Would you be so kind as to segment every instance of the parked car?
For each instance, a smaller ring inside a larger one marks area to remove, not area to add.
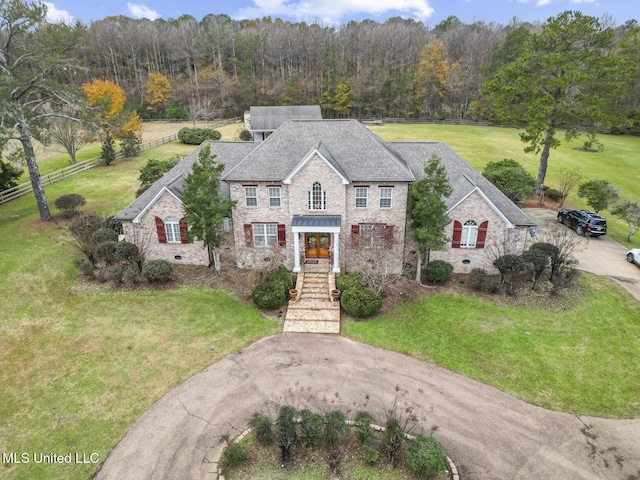
[[[640,248],[634,248],[636,249],[632,249],[627,252],[626,257],[628,262],[633,263],[639,266],[640,266]]]
[[[606,220],[597,213],[583,210],[569,210],[563,209],[558,214],[557,221],[566,225],[575,230],[578,235],[602,236],[606,234],[607,229]]]

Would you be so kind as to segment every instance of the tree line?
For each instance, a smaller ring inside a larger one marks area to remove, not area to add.
[[[514,17],[507,25],[482,21],[465,23],[453,15],[432,28],[419,21],[395,17],[381,23],[373,20],[351,21],[339,27],[314,23],[292,22],[276,19],[233,20],[226,15],[208,14],[200,20],[186,14],[176,19],[138,20],[123,16],[107,17],[88,26],[76,52],[78,62],[90,77],[109,80],[121,86],[134,107],[145,105],[145,85],[149,74],[159,73],[167,77],[172,87],[172,95],[161,112],[142,109],[140,115],[193,115],[193,110],[207,110],[220,117],[238,116],[251,105],[321,104],[325,117],[353,116],[360,117],[472,118],[479,120],[492,117],[481,88],[485,81],[492,79],[500,68],[514,60],[522,51],[530,34],[541,32],[542,24],[523,22]],[[600,22],[615,33],[611,54],[627,57],[640,68],[640,35],[637,23],[633,19],[618,27],[606,16]],[[617,79],[626,83],[626,92],[609,105],[612,112],[627,116],[640,106],[640,85],[637,76]]]

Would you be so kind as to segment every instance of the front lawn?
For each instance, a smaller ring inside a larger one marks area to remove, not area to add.
[[[106,216],[114,214],[130,202],[137,187],[137,174],[147,155],[164,155],[159,149],[145,152],[145,158],[118,161],[113,166],[99,167],[46,188],[56,220],[47,223],[39,222],[34,197],[30,195],[0,207],[0,367],[0,452],[57,453],[97,453],[101,463],[139,415],[169,390],[212,363],[281,328],[278,320],[262,318],[258,311],[244,304],[229,292],[187,287],[171,290],[114,290],[108,286],[87,285],[79,281],[72,260],[81,255],[70,242],[66,220],[59,218],[52,201],[63,193],[80,193],[88,200],[83,212],[96,211]],[[14,479],[87,479],[100,466],[91,464],[33,464],[2,465],[0,477]]]
[[[574,306],[553,309],[511,306],[502,306],[493,301],[462,294],[442,293],[427,296],[396,308],[389,314],[364,322],[343,323],[342,333],[352,339],[400,352],[441,365],[538,405],[555,410],[609,417],[631,417],[640,415],[640,370],[637,365],[640,354],[640,304],[608,279],[585,273],[581,281],[581,290]]]

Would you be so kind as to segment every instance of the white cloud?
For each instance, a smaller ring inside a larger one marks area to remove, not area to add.
[[[131,15],[135,18],[146,18],[150,20],[154,20],[162,16],[155,10],[150,8],[143,4],[127,3],[127,7]]]
[[[543,6],[548,5],[553,1],[551,0],[538,0],[536,3],[536,7],[540,7]]]
[[[597,0],[571,0],[570,3],[573,4],[594,3],[596,3]]]
[[[47,11],[46,20],[51,23],[65,23],[69,24],[73,22],[73,18],[67,11],[56,8],[55,4],[48,2],[44,2],[47,7]]]
[[[348,15],[359,14],[367,14],[375,16],[395,11],[421,20],[425,20],[432,16],[435,11],[431,6],[428,0],[396,0],[392,2],[388,0],[294,0],[288,3],[284,0],[252,0],[255,6],[240,9],[237,14],[237,18],[257,18],[268,16],[292,17],[301,20],[313,21],[317,19],[330,24],[339,23],[342,18]]]

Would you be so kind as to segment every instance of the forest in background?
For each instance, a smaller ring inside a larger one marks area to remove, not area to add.
[[[491,120],[490,104],[482,93],[482,84],[493,77],[500,67],[511,62],[521,53],[528,35],[540,32],[541,23],[524,23],[514,17],[507,25],[481,21],[465,23],[452,16],[430,29],[422,22],[396,17],[381,23],[372,20],[352,21],[339,27],[267,18],[252,20],[234,20],[227,16],[210,14],[199,20],[189,15],[167,20],[135,19],[123,16],[107,17],[89,24],[77,52],[77,62],[86,71],[86,77],[72,80],[79,85],[94,79],[108,80],[122,87],[126,93],[129,108],[136,109],[143,118],[206,118],[239,116],[252,105],[281,105],[320,104],[325,117],[453,119]],[[615,27],[614,55],[627,56],[640,70],[640,28],[634,19],[616,27],[607,16],[600,19],[603,25]],[[639,118],[640,84],[636,76],[626,77],[623,93],[610,103],[610,113],[628,118]],[[172,87],[165,103],[147,106],[149,73],[164,75]]]

